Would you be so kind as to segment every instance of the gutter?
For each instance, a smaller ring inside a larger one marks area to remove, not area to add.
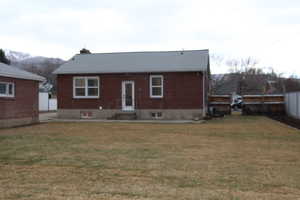
[[[38,75],[33,74],[33,76],[32,77],[25,75],[21,75],[10,73],[0,73],[0,76],[11,78],[19,79],[30,80],[37,81],[41,82],[46,81],[46,78],[42,77]]]
[[[202,76],[203,74],[202,78],[203,82],[202,86],[203,94],[203,106],[202,113],[203,119],[206,115],[206,111],[205,102],[205,74],[203,70]]]

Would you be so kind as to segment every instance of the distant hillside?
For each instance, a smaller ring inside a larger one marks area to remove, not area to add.
[[[57,58],[51,58],[39,56],[31,56],[30,54],[16,51],[8,50],[4,50],[7,58],[11,61],[11,65],[18,67],[25,70],[42,76],[46,78],[47,80],[47,85],[51,84],[52,86],[53,84],[53,92],[57,91],[56,90],[56,78],[54,74],[51,73],[59,67],[59,66],[65,62],[63,59]]]
[[[29,66],[41,67],[45,67],[45,63],[50,63],[56,65],[60,65],[65,62],[63,59],[57,58],[53,58],[38,56],[31,56],[30,54],[16,51],[9,50],[5,50],[6,57],[11,61],[11,64],[17,66],[17,67],[26,68]]]

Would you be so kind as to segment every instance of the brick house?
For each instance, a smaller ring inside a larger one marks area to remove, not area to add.
[[[38,96],[39,82],[45,80],[43,77],[36,75],[2,63],[0,63],[0,128],[17,126],[35,123],[39,121],[38,112]]]
[[[87,118],[110,119],[152,119],[197,119],[201,118],[206,114],[207,106],[207,96],[209,89],[210,72],[209,55],[209,50],[195,50],[193,51],[140,52],[112,53],[100,53],[92,54],[88,52],[76,55],[54,72],[57,75],[58,117],[63,118]]]

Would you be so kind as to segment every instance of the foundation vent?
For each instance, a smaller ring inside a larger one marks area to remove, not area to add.
[[[154,119],[161,119],[162,117],[162,112],[151,112],[151,117]]]
[[[93,113],[90,111],[81,111],[80,114],[80,118],[83,119],[89,119],[93,118]]]

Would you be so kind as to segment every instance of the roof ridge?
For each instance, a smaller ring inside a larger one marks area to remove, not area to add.
[[[202,49],[200,50],[181,50],[165,51],[134,51],[130,52],[132,51],[116,52],[110,52],[98,53],[82,54],[78,53],[74,55],[89,55],[106,54],[117,54],[134,53],[170,53],[179,52],[177,53],[184,52],[209,52],[209,49]]]

